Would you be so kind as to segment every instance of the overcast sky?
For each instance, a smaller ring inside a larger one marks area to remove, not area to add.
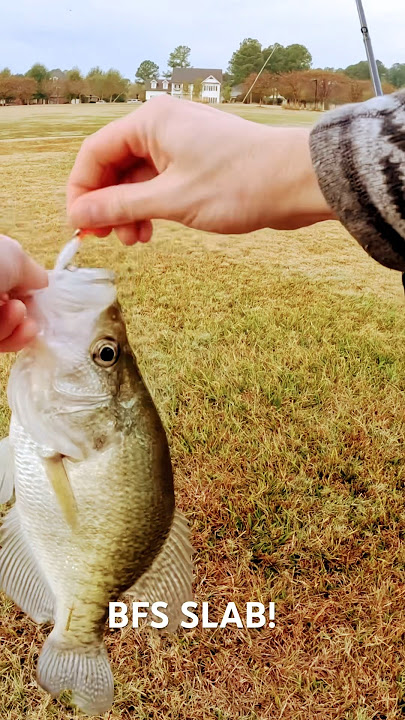
[[[282,44],[301,43],[308,47],[313,56],[313,66],[344,67],[365,58],[355,0],[200,0],[196,2],[188,0],[36,0],[1,0],[0,25],[1,29],[0,66],[9,66],[13,72],[24,72],[35,62],[42,62],[50,69],[59,67],[65,69],[78,65],[85,73],[96,64],[105,69],[115,67],[132,80],[140,61],[151,58],[164,72],[169,54],[178,43],[191,46],[191,64],[196,67],[226,68],[231,55],[245,37],[257,38],[265,47],[277,41]],[[363,0],[376,56],[387,65],[405,61],[405,0]]]

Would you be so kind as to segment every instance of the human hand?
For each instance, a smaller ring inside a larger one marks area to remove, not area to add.
[[[309,129],[270,127],[247,121],[234,115],[202,104],[179,100],[165,96],[145,103],[139,110],[109,124],[84,141],[68,181],[67,196],[68,215],[74,227],[94,228],[98,236],[107,236],[113,227],[123,243],[148,242],[152,233],[151,220],[157,218],[177,221],[189,227],[219,233],[243,233],[265,227],[292,229],[334,217],[319,188],[311,159],[309,145]]]
[[[0,234],[0,352],[17,352],[35,338],[38,329],[36,323],[31,318],[27,317],[27,309],[25,303],[25,299],[32,290],[39,289],[46,286],[48,281],[47,272],[27,255],[16,241]]]

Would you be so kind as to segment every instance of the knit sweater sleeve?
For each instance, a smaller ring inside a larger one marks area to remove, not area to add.
[[[395,94],[376,98],[363,103],[344,106],[325,115],[311,132],[310,142],[312,158],[321,189],[328,203],[343,224],[359,243],[375,260],[388,267],[405,272],[405,90]]]

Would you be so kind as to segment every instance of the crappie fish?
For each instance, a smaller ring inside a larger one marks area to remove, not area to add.
[[[192,564],[187,523],[175,507],[171,460],[163,427],[129,344],[111,273],[103,269],[67,268],[61,259],[49,274],[49,287],[34,294],[30,311],[41,327],[37,340],[18,355],[9,379],[8,396],[12,415],[9,438],[0,442],[0,502],[8,502],[15,490],[15,503],[5,518],[0,535],[0,588],[37,623],[53,622],[54,627],[42,649],[37,668],[38,683],[55,698],[64,690],[73,691],[73,702],[89,715],[106,713],[113,701],[113,678],[103,640],[109,601],[115,601],[128,590],[137,600],[168,602],[169,629],[175,629],[181,620],[181,604],[191,598]]]

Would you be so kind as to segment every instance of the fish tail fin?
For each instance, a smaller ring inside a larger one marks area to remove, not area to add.
[[[46,641],[38,661],[37,676],[38,683],[55,698],[64,690],[72,690],[72,702],[88,715],[102,715],[110,709],[113,702],[114,688],[114,682],[105,646],[102,642],[98,647],[86,648],[70,647],[65,638],[58,638],[53,631]]]

